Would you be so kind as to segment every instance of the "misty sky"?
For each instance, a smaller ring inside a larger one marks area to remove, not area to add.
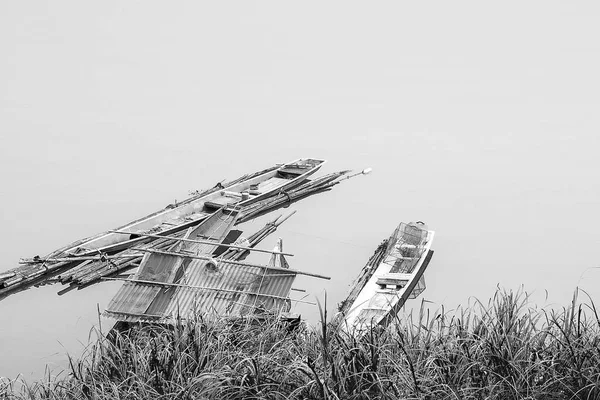
[[[434,258],[428,270],[425,299],[450,309],[475,297],[486,301],[498,286],[515,290],[523,285],[541,307],[566,305],[578,284],[600,302],[599,166],[600,94],[600,6],[595,2],[501,2],[497,7],[481,2],[364,2],[253,3],[70,1],[50,2],[0,1],[0,93],[1,271],[14,267],[20,258],[44,254],[75,239],[114,227],[184,198],[190,190],[210,187],[221,180],[301,157],[328,158],[324,172],[372,167],[373,173],[291,206],[299,212],[261,246],[270,249],[281,235],[293,268],[331,275],[330,283],[299,277],[296,286],[308,289],[308,300],[322,299],[325,290],[331,312],[378,244],[402,221],[423,220],[436,232]],[[98,315],[119,286],[109,283],[59,297],[57,286],[29,290],[0,302],[0,376],[42,374],[44,364],[64,366],[64,352],[79,351]],[[303,305],[295,309],[310,320],[316,318],[316,309]]]

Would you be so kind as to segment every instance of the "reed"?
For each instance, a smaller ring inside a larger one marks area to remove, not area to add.
[[[79,360],[72,360],[68,374],[51,377],[19,388],[11,381],[0,381],[0,398],[31,399],[148,399],[423,399],[600,399],[600,318],[593,302],[582,290],[576,290],[572,302],[560,310],[537,308],[523,290],[507,291],[499,289],[487,303],[478,301],[458,310],[430,312],[423,301],[419,311],[397,320],[386,330],[374,326],[359,340],[349,333],[339,317],[329,321],[324,303],[318,327],[291,326],[269,317],[235,321],[202,315],[193,321],[180,321],[173,327],[143,326],[124,334],[99,335]]]

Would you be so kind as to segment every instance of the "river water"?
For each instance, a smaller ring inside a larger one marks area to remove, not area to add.
[[[186,197],[188,191],[212,187],[216,182],[300,157],[328,158],[324,172],[372,167],[372,175],[357,178],[292,206],[299,212],[262,245],[269,250],[281,236],[293,268],[332,276],[331,282],[298,278],[309,300],[325,298],[331,312],[378,244],[402,221],[423,220],[436,232],[434,258],[426,274],[428,306],[451,309],[476,297],[485,302],[498,286],[517,290],[522,284],[539,306],[566,306],[576,286],[582,286],[598,301],[600,246],[598,202],[599,137],[600,49],[597,5],[530,3],[515,9],[484,4],[459,6],[394,3],[376,6],[330,3],[298,9],[286,3],[230,5],[192,2],[184,4],[103,2],[95,4],[70,1],[58,3],[3,2],[0,6],[0,151],[0,271],[14,267],[20,257],[42,255],[73,240],[110,229]],[[56,372],[66,366],[66,352],[76,355],[89,343],[90,331],[120,283],[107,283],[57,297],[58,287],[42,287],[14,295],[0,302],[0,376],[40,378],[47,364]],[[301,305],[296,309],[312,322],[318,317],[315,307]]]

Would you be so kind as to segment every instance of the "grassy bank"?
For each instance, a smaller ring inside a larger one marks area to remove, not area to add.
[[[424,311],[387,330],[373,329],[360,341],[345,332],[337,322],[327,322],[327,315],[322,315],[322,322],[315,328],[301,326],[294,330],[274,320],[233,324],[226,321],[201,319],[179,325],[172,329],[145,327],[128,336],[118,335],[110,341],[103,337],[91,346],[81,359],[72,361],[69,377],[49,378],[16,391],[14,383],[3,381],[0,391],[5,398],[92,399],[135,399],[166,398],[189,399],[372,399],[376,398],[459,399],[600,399],[600,321],[593,303],[588,299],[580,303],[575,295],[573,303],[560,310],[541,310],[528,303],[526,293],[498,291],[488,303],[479,303],[458,311],[430,314]]]

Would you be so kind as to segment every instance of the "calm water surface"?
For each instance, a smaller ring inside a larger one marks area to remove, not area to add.
[[[427,274],[426,299],[450,309],[475,297],[486,300],[498,286],[517,290],[522,284],[539,305],[566,305],[578,284],[600,300],[599,161],[600,25],[600,5],[538,2],[508,6],[404,3],[374,6],[328,3],[296,10],[286,3],[228,5],[191,2],[184,4],[103,2],[95,4],[70,1],[58,3],[3,2],[0,6],[0,181],[0,271],[14,267],[20,257],[42,255],[73,240],[115,227],[186,197],[189,190],[211,187],[219,181],[300,157],[321,157],[330,160],[323,172],[372,167],[374,172],[293,206],[299,212],[263,244],[268,249],[282,236],[292,267],[332,276],[331,282],[299,278],[296,285],[307,290],[308,301],[328,295],[328,308],[332,311],[375,248],[401,221],[424,220],[436,232],[435,255]],[[29,290],[0,302],[0,376],[42,377],[46,363],[56,370],[66,366],[66,351],[78,355],[119,283],[106,283],[59,297],[57,286]],[[318,318],[315,308],[303,305],[296,309],[310,320]]]

